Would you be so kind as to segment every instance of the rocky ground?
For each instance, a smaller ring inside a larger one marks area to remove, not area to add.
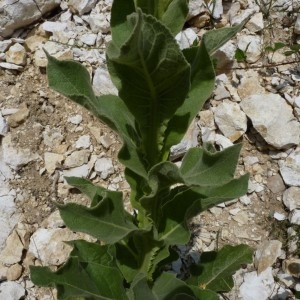
[[[76,0],[22,1],[1,0],[0,5],[0,228],[0,300],[32,299],[55,299],[55,291],[35,287],[30,280],[29,265],[49,265],[54,269],[64,262],[70,250],[63,242],[83,236],[66,229],[52,202],[83,202],[82,197],[64,181],[63,176],[82,176],[113,190],[129,191],[123,175],[123,168],[115,158],[121,145],[115,133],[99,122],[88,112],[48,88],[45,74],[46,60],[42,47],[59,59],[74,59],[88,67],[96,94],[116,93],[105,66],[105,45],[110,39],[110,29],[109,25],[111,0],[93,1]],[[221,150],[237,142],[244,142],[238,169],[239,174],[251,173],[248,194],[225,205],[218,206],[191,221],[194,237],[191,245],[179,247],[183,255],[194,255],[228,244],[246,243],[257,249],[253,264],[242,269],[235,275],[235,289],[223,299],[294,299],[295,291],[300,291],[300,267],[298,237],[300,230],[300,68],[296,62],[300,56],[296,53],[286,58],[284,52],[290,50],[288,46],[299,43],[300,26],[299,1],[275,0],[214,1],[214,8],[208,1],[194,0],[190,2],[190,10],[187,28],[177,38],[182,48],[191,44],[207,30],[237,24],[251,16],[244,30],[215,54],[218,61],[218,74],[215,92],[199,114],[182,143],[174,147],[173,154],[183,153],[190,147],[209,141],[214,142]],[[274,46],[274,42],[282,42],[286,46],[273,53],[266,52],[265,47]],[[245,62],[238,63],[234,57],[237,48],[244,50]],[[186,263],[182,259],[173,264],[174,272],[180,272]],[[129,203],[124,204],[130,210]]]

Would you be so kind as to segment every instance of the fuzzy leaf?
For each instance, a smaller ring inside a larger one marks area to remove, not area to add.
[[[89,195],[97,194],[97,203],[93,206],[89,208],[78,204],[70,203],[65,205],[57,204],[59,210],[62,218],[67,226],[72,230],[87,233],[106,243],[114,243],[120,240],[132,232],[139,229],[132,223],[132,218],[124,209],[123,204],[122,193],[106,190],[100,187],[96,187],[98,189],[95,193],[95,186],[87,184],[87,181],[83,179],[77,179],[75,186],[81,189]],[[70,183],[75,183],[73,178]],[[86,192],[85,189],[89,190]]]
[[[179,107],[174,115],[167,125],[165,133],[164,145],[162,153],[162,158],[168,158],[170,147],[179,143],[182,139],[185,133],[192,121],[203,106],[206,100],[209,98],[213,91],[215,83],[215,74],[212,62],[206,48],[205,43],[203,43],[198,47],[194,47],[183,50],[183,53],[191,68],[191,87],[188,96],[182,106]]]
[[[119,90],[119,95],[136,119],[142,139],[142,143],[145,156],[150,166],[158,162],[159,156],[159,151],[162,146],[163,135],[166,121],[170,119],[179,106],[181,106],[188,92],[190,84],[190,68],[174,39],[168,29],[160,22],[148,15],[142,14],[139,9],[137,14],[130,18],[130,22],[135,22],[135,26],[131,36],[127,42],[119,49],[113,42],[109,44],[107,53],[108,61],[108,66],[112,79]]]
[[[164,13],[161,20],[164,24],[164,25],[168,27],[174,36],[181,31],[185,23],[188,12],[188,5],[186,0],[173,0],[169,5],[167,9]]]
[[[74,248],[71,253],[70,257],[66,264],[55,272],[53,272],[47,267],[39,267],[31,266],[31,279],[36,285],[43,286],[54,286],[57,288],[58,298],[62,300],[77,297],[85,297],[83,299],[128,300],[123,285],[123,279],[115,263],[113,249],[109,246],[102,246],[94,243],[90,243],[82,240],[69,242]]]
[[[176,299],[181,300],[179,299],[184,299],[188,300],[192,299],[196,300],[196,298],[192,290],[184,281],[177,279],[175,274],[167,273],[168,272],[163,272],[160,277],[156,280],[153,287],[153,291],[157,298],[155,299],[163,300]]]
[[[220,251],[216,252],[215,251],[202,253],[201,258],[201,263],[195,267],[192,271],[192,277],[188,281],[190,284],[195,285],[203,289],[208,289],[212,290],[216,292],[226,292],[230,291],[234,284],[232,276],[241,266],[243,264],[252,262],[253,250],[249,246],[245,245],[240,245],[236,246],[224,246]]]
[[[208,151],[203,148],[193,148],[188,151],[184,157],[180,169],[182,175],[184,179],[184,181],[187,185],[208,186],[218,186],[227,182],[233,178],[242,145],[240,144],[236,144],[222,151],[212,153]]]

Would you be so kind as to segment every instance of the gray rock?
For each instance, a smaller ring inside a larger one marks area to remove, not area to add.
[[[282,177],[278,174],[275,175],[270,177],[268,177],[267,182],[267,186],[272,192],[273,193],[279,193],[284,191],[285,190],[285,186]]]
[[[293,224],[300,225],[300,209],[294,209],[290,214],[289,216],[289,220],[291,224]]]
[[[4,136],[8,131],[8,126],[5,119],[2,116],[0,112],[0,137],[1,135]]]
[[[44,144],[50,148],[60,145],[63,140],[64,140],[64,136],[63,136],[60,128],[51,128],[48,124],[42,134],[43,136]]]
[[[108,177],[114,173],[114,169],[112,161],[110,158],[99,158],[95,163],[95,167],[94,165],[95,171],[99,173],[101,178],[103,179],[107,179]]]
[[[82,119],[83,119],[81,115],[77,114],[79,115],[75,115],[68,118],[68,121],[73,124],[75,125],[79,125],[82,121]]]
[[[1,227],[0,234],[0,251],[5,247],[5,243],[9,235],[19,220],[20,216],[17,212],[17,208],[15,202],[16,195],[16,191],[10,189],[6,187],[1,187],[0,185],[0,229]]]
[[[82,150],[78,151],[75,151],[71,153],[71,155],[66,158],[64,164],[65,167],[70,168],[78,167],[84,164],[87,164],[90,155],[90,151],[88,150]]]
[[[6,52],[6,51],[12,43],[12,41],[10,40],[2,40],[4,41],[0,41],[0,53],[2,53]]]
[[[85,33],[87,34],[83,34],[80,38],[81,41],[85,44],[89,46],[91,46],[95,45],[96,40],[97,38],[97,34],[91,33]]]
[[[84,135],[80,137],[79,138],[75,143],[75,147],[78,149],[82,148],[85,149],[89,148],[91,145],[90,136],[88,135]]]
[[[256,13],[255,13],[246,24],[245,26],[250,32],[255,33],[260,31],[264,29],[264,27],[263,14],[260,12]]]
[[[16,29],[24,27],[36,21],[41,18],[41,13],[43,15],[57,7],[60,4],[61,0],[47,0],[49,1],[39,0],[32,1],[26,0],[21,0],[19,1],[10,1],[9,5],[2,5],[2,9],[0,11],[0,36],[6,37],[11,35]]]
[[[285,183],[290,186],[300,186],[300,147],[298,147],[283,161],[279,161],[280,172],[282,176]]]
[[[254,127],[260,134],[264,138],[267,143],[278,149],[290,147],[300,142],[300,125],[294,117],[292,111],[292,109],[280,95],[276,94],[255,94],[244,99],[240,104],[242,109],[251,120]]]
[[[300,34],[300,15],[298,12],[297,17],[295,24],[294,31],[296,34]]]
[[[23,70],[23,66],[21,66],[14,64],[6,62],[0,62],[0,68],[11,70]]]
[[[268,268],[272,266],[276,260],[279,255],[280,257],[282,244],[280,241],[276,240],[271,240],[269,241],[265,241],[260,244],[257,249],[255,253],[254,264],[257,270],[258,274],[259,274],[264,271]]]
[[[223,134],[233,142],[237,140],[244,134],[247,129],[247,119],[246,115],[240,108],[238,104],[228,100],[224,100],[221,104],[219,104],[215,110],[214,114],[216,123]]]
[[[16,282],[12,281],[6,281],[8,282],[4,282],[0,283],[0,294],[1,299],[6,300],[16,300],[23,299],[25,296],[26,291],[22,285]]]
[[[300,188],[298,187],[293,187],[293,186],[289,188],[283,193],[283,201],[286,207],[291,211],[297,208],[298,209],[300,209]]]

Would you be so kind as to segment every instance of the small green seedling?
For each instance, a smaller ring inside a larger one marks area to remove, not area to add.
[[[246,245],[226,246],[220,250],[203,253],[199,263],[195,263],[186,275],[187,280],[181,280],[167,270],[167,266],[178,258],[173,246],[189,243],[191,236],[188,226],[189,219],[215,205],[244,195],[247,190],[249,175],[234,178],[235,170],[241,148],[239,143],[219,153],[210,146],[190,149],[185,155],[180,167],[169,160],[170,147],[180,142],[190,124],[214,89],[215,77],[211,56],[215,51],[239,31],[243,25],[211,31],[203,36],[201,44],[181,51],[173,37],[183,28],[188,10],[187,2],[183,0],[157,0],[153,1],[137,0],[115,0],[112,7],[111,18],[112,41],[107,48],[107,64],[112,79],[118,90],[118,96],[110,95],[94,96],[88,71],[78,63],[71,61],[59,61],[49,55],[47,73],[50,87],[88,109],[100,120],[117,132],[124,144],[118,155],[119,160],[125,167],[125,175],[131,189],[130,202],[137,213],[133,216],[124,210],[122,192],[108,190],[96,185],[85,179],[72,177],[66,178],[67,182],[80,190],[90,199],[90,207],[72,203],[56,204],[67,227],[74,231],[86,233],[98,239],[95,243],[79,240],[68,242],[73,248],[68,261],[54,273],[47,267],[31,266],[31,279],[36,285],[56,287],[58,299],[110,299],[114,300],[133,299],[139,300],[170,299],[196,299],[219,300],[218,292],[228,292],[233,286],[232,275],[242,264],[252,262],[252,249]]]

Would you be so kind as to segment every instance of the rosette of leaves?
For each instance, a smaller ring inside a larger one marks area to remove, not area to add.
[[[95,96],[90,81],[89,73],[78,63],[71,61],[59,61],[48,55],[47,75],[50,87],[83,106],[118,133],[124,144],[118,157],[125,168],[125,176],[131,188],[130,201],[137,214],[132,215],[124,210],[122,193],[105,189],[81,178],[67,178],[68,182],[90,198],[91,204],[87,207],[72,203],[57,206],[67,227],[74,231],[88,233],[99,241],[92,243],[81,240],[67,242],[74,247],[67,262],[54,273],[47,267],[31,267],[31,279],[36,285],[56,287],[60,299],[218,299],[218,292],[228,292],[233,286],[232,274],[243,264],[251,261],[252,251],[247,245],[225,246],[219,251],[208,252],[202,255],[200,262],[191,268],[188,279],[184,281],[165,271],[168,264],[178,258],[172,246],[188,243],[191,236],[187,223],[190,218],[217,204],[242,196],[247,191],[248,174],[235,179],[234,175],[241,145],[235,145],[221,152],[217,152],[210,146],[191,149],[185,154],[180,167],[169,160],[170,147],[180,142],[192,121],[214,89],[215,75],[211,55],[237,32],[242,26],[210,31],[203,36],[200,45],[181,51],[173,37],[183,28],[188,10],[187,2],[183,0],[140,1],[136,0],[115,0],[112,7],[111,18],[112,39],[107,48],[107,63],[111,77],[118,90],[118,96],[110,95]]]

